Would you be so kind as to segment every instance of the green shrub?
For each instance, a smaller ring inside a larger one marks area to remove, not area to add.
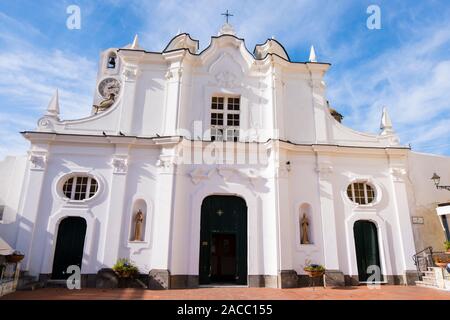
[[[444,245],[446,249],[446,250],[450,250],[450,241],[446,241],[445,240]]]
[[[112,269],[117,273],[119,277],[125,277],[123,278],[133,277],[139,273],[138,269],[129,259],[125,258],[120,258],[122,259],[118,259],[117,263],[114,265]]]

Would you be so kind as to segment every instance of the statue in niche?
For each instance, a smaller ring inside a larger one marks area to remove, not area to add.
[[[135,216],[135,224],[133,241],[142,241],[141,236],[142,238],[142,227],[144,219],[144,215],[140,208]]]
[[[309,221],[306,215],[306,213],[304,213],[302,218],[300,222],[301,228],[301,244],[310,244],[309,235]]]

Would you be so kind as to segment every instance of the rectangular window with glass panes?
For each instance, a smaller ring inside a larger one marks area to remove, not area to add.
[[[222,141],[239,142],[240,113],[240,97],[212,97],[211,104],[211,141]]]

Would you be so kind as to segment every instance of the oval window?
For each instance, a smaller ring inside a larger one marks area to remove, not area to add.
[[[365,182],[356,182],[351,184],[350,184],[347,189],[347,195],[351,201],[361,205],[364,205],[372,203],[375,199],[375,191],[373,187],[367,183]]]
[[[91,198],[95,195],[98,190],[98,185],[97,181],[93,178],[89,176],[73,176],[66,181],[63,186],[63,193],[68,199],[73,200],[79,201]]]

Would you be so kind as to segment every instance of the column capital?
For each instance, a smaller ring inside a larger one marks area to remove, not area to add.
[[[44,171],[46,167],[48,158],[48,153],[43,151],[30,151],[29,153],[28,160],[30,161],[31,165],[30,169],[36,171]]]
[[[114,155],[111,163],[113,167],[113,173],[116,174],[126,174],[128,170],[128,156],[126,155]]]

